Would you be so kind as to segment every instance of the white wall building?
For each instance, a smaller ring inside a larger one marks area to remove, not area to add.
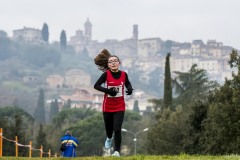
[[[42,31],[38,29],[25,27],[23,29],[13,30],[13,38],[16,39],[22,39],[28,42],[41,42],[42,40]]]
[[[138,49],[137,54],[140,56],[146,57],[155,55],[157,52],[161,50],[161,39],[159,38],[147,38],[149,39],[144,39],[138,40]]]
[[[209,73],[211,74],[215,74],[219,73],[219,65],[218,60],[210,59],[206,59],[204,60],[200,60],[198,65],[199,66],[197,67],[205,70]]]

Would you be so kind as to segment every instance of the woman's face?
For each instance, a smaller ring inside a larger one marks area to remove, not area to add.
[[[114,57],[110,57],[108,60],[108,66],[112,72],[117,72],[119,68],[120,64],[120,62],[118,58],[113,56]]]

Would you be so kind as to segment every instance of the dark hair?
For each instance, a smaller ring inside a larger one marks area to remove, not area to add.
[[[65,135],[72,135],[71,131],[66,131]]]
[[[104,72],[109,69],[108,64],[108,62],[109,58],[114,57],[115,57],[120,61],[118,57],[115,55],[111,55],[107,49],[103,49],[94,59],[95,64],[98,66],[98,69]]]

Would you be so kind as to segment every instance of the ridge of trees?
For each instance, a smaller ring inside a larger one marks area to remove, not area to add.
[[[232,68],[236,68],[236,72],[233,72],[233,79],[226,79],[224,85],[220,86],[215,82],[210,81],[203,70],[197,69],[195,65],[186,73],[177,72],[177,76],[175,80],[173,80],[175,89],[178,93],[176,98],[174,98],[174,104],[177,106],[175,111],[168,109],[158,112],[151,130],[148,133],[148,137],[147,146],[149,154],[178,154],[182,153],[193,154],[209,154],[213,155],[234,154],[239,154],[239,145],[240,125],[239,121],[240,113],[239,105],[240,99],[239,95],[240,73],[240,57],[236,50],[233,50],[230,56],[229,64]],[[158,103],[162,100],[152,100],[152,102]],[[158,106],[161,104],[156,104],[154,105]]]

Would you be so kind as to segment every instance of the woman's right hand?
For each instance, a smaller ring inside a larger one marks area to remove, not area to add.
[[[105,92],[111,96],[113,96],[113,97],[117,95],[117,92],[114,87],[112,88],[107,89],[107,92]]]

